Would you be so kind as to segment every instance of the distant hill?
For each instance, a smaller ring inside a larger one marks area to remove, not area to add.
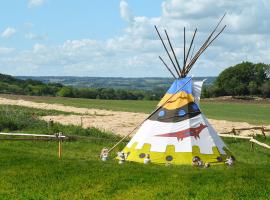
[[[9,75],[0,74],[0,93],[9,94],[29,95],[36,96],[57,96],[78,98],[101,99],[136,100],[159,100],[164,93],[164,91],[168,87],[162,82],[157,82],[151,83],[157,86],[153,90],[144,83],[146,85],[140,85],[140,81],[136,80],[134,83],[129,81],[119,86],[115,85],[115,80],[119,85],[121,82],[115,78],[113,82],[111,79],[103,78],[100,80],[97,79],[99,78],[91,79],[90,83],[96,87],[89,87],[83,86],[79,87],[73,84],[68,84],[64,85],[62,81],[50,81],[46,79],[44,80],[37,77],[13,77]],[[139,88],[147,88],[147,86],[150,90],[136,89]],[[73,80],[77,78],[73,76],[73,79],[67,79],[69,80]],[[137,87],[129,87],[129,85],[133,86],[133,84]],[[62,77],[57,78],[61,80]],[[125,90],[123,85],[125,85]]]
[[[23,76],[13,77],[9,75],[0,74],[0,93],[39,96],[57,96],[78,98],[101,99],[142,100],[158,100],[162,97],[173,81],[173,79],[167,78],[115,78],[109,77],[105,78],[95,77],[41,77]],[[207,78],[206,85],[212,84],[214,78]],[[201,80],[206,78],[203,77],[199,78],[194,78]]]
[[[170,86],[173,81],[173,78],[163,78],[155,77],[147,78],[149,77],[143,78],[133,78],[111,77],[84,77],[62,76],[43,76],[39,77],[35,76],[17,76],[17,78],[24,80],[30,79],[35,80],[41,81],[44,83],[59,83],[67,86],[71,86],[79,88],[111,88],[118,89],[141,90],[153,90],[161,88],[165,90]],[[195,77],[194,80],[200,80],[207,79],[205,82],[205,86],[213,84],[216,77]]]
[[[42,81],[30,79],[19,79],[10,75],[0,74],[0,93],[12,94],[29,95],[55,95],[55,93],[63,87],[63,85],[56,83],[49,83],[47,84],[42,82]]]

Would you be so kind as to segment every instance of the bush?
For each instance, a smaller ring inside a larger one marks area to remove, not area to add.
[[[58,96],[63,97],[74,97],[74,93],[72,88],[70,87],[64,87],[60,89],[57,93]]]

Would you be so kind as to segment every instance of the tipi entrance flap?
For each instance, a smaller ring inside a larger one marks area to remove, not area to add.
[[[203,84],[206,79],[205,79],[201,81],[193,81],[193,87],[192,85],[193,95],[195,99],[195,103],[199,105],[201,93],[202,87]]]

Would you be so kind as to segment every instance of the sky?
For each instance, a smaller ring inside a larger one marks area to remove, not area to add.
[[[215,76],[228,67],[244,61],[270,63],[270,0],[262,0],[155,0],[78,0],[74,1],[58,0],[11,0],[1,1],[0,12],[0,73],[13,75],[36,76],[86,76],[119,77],[171,77],[157,56],[162,56],[167,64],[172,67],[170,62],[154,29],[154,24],[158,27],[165,40],[165,34],[162,30],[166,29],[170,37],[181,66],[183,62],[183,28],[186,28],[187,43],[190,42],[194,29],[198,28],[195,40],[195,51],[197,50],[225,12],[227,13],[222,25],[227,25],[226,29],[220,36],[205,52],[191,70],[190,74],[196,76]]]

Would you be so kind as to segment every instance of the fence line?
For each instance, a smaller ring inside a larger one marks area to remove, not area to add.
[[[270,146],[267,144],[260,142],[252,137],[244,136],[233,135],[223,134],[217,134],[222,137],[232,138],[247,139],[249,140],[249,142],[258,144],[260,146],[264,147],[268,149],[270,149]],[[253,148],[253,144],[251,147]]]
[[[26,138],[1,138],[0,140],[50,140],[54,139],[58,140],[58,155],[59,159],[61,158],[62,154],[62,140],[67,139],[97,139],[108,140],[110,139],[100,138],[90,137],[90,138],[82,136],[73,136],[67,137],[69,136],[62,135],[62,133],[57,133],[53,135],[39,134],[19,133],[10,133],[0,132],[0,135],[9,136],[22,136],[35,137],[39,137],[34,139]],[[241,128],[237,129],[233,128],[231,132],[217,134],[222,137],[232,138],[247,139],[252,144],[251,146],[253,149],[253,143],[255,143],[260,146],[270,149],[270,145],[260,142],[252,137],[250,136],[244,136],[236,135],[236,131],[251,130],[261,130],[266,139],[266,137],[265,132],[270,131],[270,129],[265,129],[263,126],[261,127]],[[232,133],[235,135],[230,135],[230,133]]]
[[[265,138],[266,140],[266,136],[265,132],[270,132],[270,129],[266,129],[264,126],[260,126],[258,127],[242,128],[232,128],[232,130],[228,132],[224,132],[220,134],[231,134],[231,133],[235,135],[240,134],[241,131],[254,130],[261,130],[262,134]]]
[[[37,137],[41,137],[56,138],[60,138],[62,139],[67,138],[67,137],[61,134],[49,135],[41,134],[37,134],[21,133],[10,133],[0,132],[0,135],[13,136],[26,136]]]
[[[62,156],[62,140],[68,138],[67,136],[62,135],[62,133],[57,133],[54,135],[37,134],[21,133],[8,133],[0,132],[0,135],[9,136],[19,136],[36,137],[40,137],[37,139],[33,139],[36,140],[42,140],[42,137],[44,141],[45,139],[43,138],[53,139],[57,139],[58,141],[58,156],[60,160]],[[1,140],[16,140],[16,138],[1,138]],[[20,140],[32,140],[29,138],[17,138]]]
[[[244,136],[232,135],[221,133],[223,134],[217,134],[222,137],[234,138],[247,139],[251,139],[254,137]]]

